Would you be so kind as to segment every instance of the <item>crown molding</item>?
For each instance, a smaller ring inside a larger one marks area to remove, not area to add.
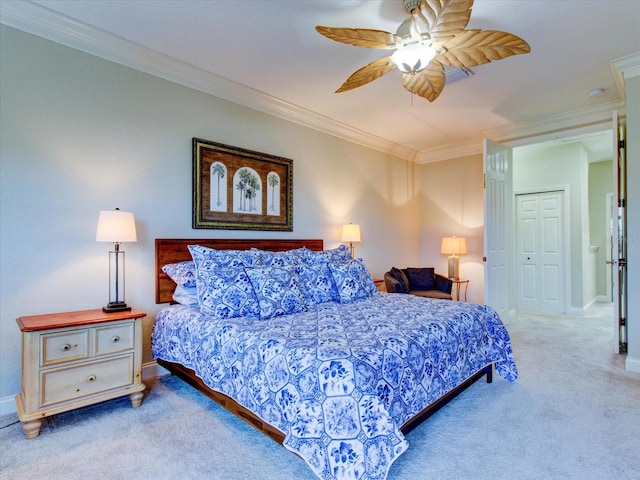
[[[397,144],[342,123],[299,106],[295,105],[197,67],[131,42],[60,14],[38,4],[26,1],[18,2],[0,2],[0,23],[69,47],[134,69],[217,97],[352,142],[397,157],[413,160],[418,152],[402,145]]]
[[[600,104],[595,106],[554,115],[523,124],[515,124],[500,128],[483,132],[484,136],[492,140],[512,146],[518,146],[530,143],[533,139],[539,140],[545,137],[554,137],[572,135],[600,130],[611,127],[612,113],[617,111],[623,118],[626,114],[625,102],[619,101]]]
[[[616,87],[621,99],[625,102],[626,96],[626,88],[625,79],[640,76],[640,52],[636,52],[636,53],[615,59],[610,62],[610,66]]]
[[[483,148],[482,141],[477,142],[471,142],[463,144],[451,145],[425,151],[421,151],[418,155],[415,161],[420,164],[432,163],[442,161],[463,157],[481,154],[483,153]]]
[[[601,104],[596,106],[547,117],[521,124],[513,124],[495,129],[483,131],[481,136],[512,147],[525,145],[571,135],[584,134],[611,128],[612,113],[616,111],[622,119],[626,116],[625,104],[620,101]],[[420,152],[416,161],[421,164],[442,161],[466,156],[483,154],[483,144],[482,139]]]

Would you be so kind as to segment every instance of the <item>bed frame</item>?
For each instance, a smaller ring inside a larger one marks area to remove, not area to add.
[[[323,239],[292,240],[236,239],[155,239],[156,292],[156,303],[173,303],[172,295],[176,285],[162,270],[163,265],[191,259],[187,246],[196,244],[211,248],[245,250],[252,248],[257,248],[270,251],[282,251],[304,247],[317,251],[323,250]],[[157,363],[201,392],[278,443],[283,444],[286,435],[282,431],[266,423],[254,414],[226,395],[211,389],[191,370],[179,364],[157,359]],[[474,374],[457,387],[453,389],[430,405],[400,427],[402,433],[407,434],[425,420],[479,379],[486,375],[487,384],[492,382],[493,367],[491,363]]]

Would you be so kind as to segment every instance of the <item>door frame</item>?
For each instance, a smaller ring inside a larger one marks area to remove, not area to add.
[[[613,218],[613,193],[611,192],[605,194],[605,221],[606,225],[604,234],[606,239],[605,245],[606,249],[605,254],[605,275],[606,293],[605,298],[600,301],[607,303],[613,303],[613,272],[614,268],[613,261],[613,234],[612,230],[613,226],[612,220]]]
[[[626,121],[622,122],[616,110],[612,114],[613,136],[613,197],[612,222],[614,222],[612,230],[612,260],[614,268],[612,274],[613,284],[614,322],[614,353],[623,354],[627,352],[627,315],[628,288],[627,281],[627,253],[626,238],[627,232],[626,209],[626,193],[627,189],[626,176]]]
[[[569,130],[557,129],[520,137],[514,136],[508,139],[501,139],[501,145],[510,149],[546,142],[551,139],[592,132],[609,130],[613,132],[614,142],[612,146],[612,153],[614,161],[614,182],[617,177],[616,170],[618,166],[615,160],[618,155],[617,143],[618,129],[618,122],[626,125],[626,120],[617,118],[619,113],[616,109],[610,116],[608,120],[580,126]],[[615,311],[613,321],[616,330],[615,334],[614,349],[615,353],[621,353],[618,339],[620,335],[618,304],[615,299],[618,286],[614,276],[613,294],[616,313]],[[484,228],[485,232],[484,236],[485,244],[484,281],[485,303],[487,299],[488,288],[487,284],[488,278],[486,270],[488,266],[486,259],[487,252],[486,237],[486,230],[490,227],[487,215],[485,214]],[[509,286],[509,298],[513,299],[510,305],[514,305],[514,287]],[[485,138],[483,153],[483,165],[486,165],[486,142],[489,138]],[[513,203],[511,203],[512,215],[504,220],[513,222]],[[568,301],[567,305],[571,307],[570,289],[567,289]],[[484,207],[486,213],[487,206],[486,187],[485,190]],[[513,276],[513,258],[511,258],[512,266],[509,274]],[[512,180],[513,171],[509,170],[509,176]],[[512,191],[512,202],[515,202],[515,197]],[[515,235],[512,235],[512,242],[515,242]],[[513,243],[509,246],[514,251]],[[614,259],[617,257],[614,251]]]

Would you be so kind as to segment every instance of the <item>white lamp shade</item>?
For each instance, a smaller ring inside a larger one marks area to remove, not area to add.
[[[137,240],[134,216],[132,212],[124,212],[117,209],[112,211],[100,211],[96,236],[96,241],[119,243],[124,242],[136,242]]]
[[[342,236],[341,241],[350,243],[355,242],[361,242],[360,228],[358,224],[349,224],[347,225],[343,225],[342,232]]]
[[[446,255],[467,255],[467,250],[466,239],[462,237],[443,237],[441,245],[441,254]]]

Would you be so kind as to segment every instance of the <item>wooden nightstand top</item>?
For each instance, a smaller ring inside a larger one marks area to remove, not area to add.
[[[133,309],[129,311],[110,313],[106,313],[101,309],[88,310],[19,317],[16,320],[21,331],[28,332],[61,328],[107,322],[145,317],[146,313]]]

